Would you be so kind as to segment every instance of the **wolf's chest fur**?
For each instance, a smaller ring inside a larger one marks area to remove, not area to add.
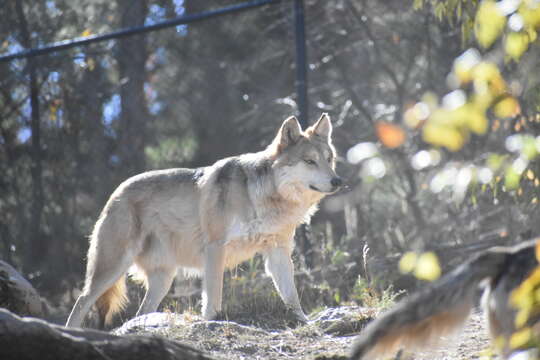
[[[250,258],[256,253],[263,253],[275,247],[281,247],[292,250],[293,246],[293,237],[296,227],[302,223],[308,222],[311,216],[316,210],[316,206],[308,204],[292,204],[284,202],[278,202],[272,201],[264,206],[254,208],[247,214],[239,215],[231,217],[229,222],[226,227],[226,233],[224,237],[224,244],[228,266],[233,266],[240,262]]]

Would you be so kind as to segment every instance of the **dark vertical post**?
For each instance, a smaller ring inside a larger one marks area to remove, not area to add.
[[[296,77],[295,84],[297,96],[297,102],[299,113],[299,119],[300,123],[304,129],[308,126],[308,109],[307,86],[307,67],[306,44],[305,31],[304,0],[295,0],[294,3],[295,30],[296,64]]]
[[[295,85],[297,96],[297,103],[299,114],[299,121],[303,129],[308,128],[308,109],[307,86],[307,63],[306,48],[305,25],[304,4],[304,0],[294,0],[295,34],[296,63],[295,66],[296,74]],[[305,266],[309,269],[313,268],[313,253],[309,234],[310,234],[309,228],[306,224],[302,224],[297,230],[295,239],[299,253],[303,259]]]
[[[41,137],[39,100],[39,88],[37,77],[36,65],[33,59],[27,59],[27,66],[28,76],[29,81],[30,103],[31,112],[30,116],[31,138],[31,143],[30,152],[32,161],[31,168],[32,189],[31,220],[25,245],[23,265],[27,273],[30,266],[33,270],[37,268],[40,262],[46,254],[45,249],[46,245],[41,236],[41,226],[44,203],[42,164]],[[21,42],[26,49],[32,49],[32,42],[30,29],[23,9],[22,0],[15,2],[15,11],[19,20]]]

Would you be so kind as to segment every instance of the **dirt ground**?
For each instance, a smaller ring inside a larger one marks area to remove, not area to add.
[[[477,310],[472,314],[464,328],[452,337],[442,343],[439,348],[428,351],[415,353],[411,359],[418,360],[463,360],[488,358],[487,353],[490,348],[489,336],[483,314]],[[491,359],[495,360],[497,357],[493,356]]]
[[[114,332],[119,334],[136,333],[156,334],[185,343],[202,350],[218,359],[259,359],[263,360],[278,359],[345,359],[356,335],[374,314],[372,310],[351,306],[324,310],[312,316],[309,324],[294,329],[288,328],[281,329],[263,328],[251,325],[244,325],[231,321],[205,321],[196,315],[188,314],[158,313],[150,314],[131,320]],[[450,360],[481,359],[481,352],[489,348],[488,336],[481,313],[475,311],[464,328],[452,337],[444,340],[438,349],[410,354],[404,353],[399,356],[399,360]]]

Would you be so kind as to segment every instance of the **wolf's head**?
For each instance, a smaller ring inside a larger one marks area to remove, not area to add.
[[[301,199],[307,197],[318,200],[327,194],[337,191],[342,185],[342,179],[335,173],[335,164],[336,152],[331,140],[332,125],[328,114],[322,114],[319,120],[303,132],[295,116],[285,120],[268,150],[272,152],[274,160],[273,165],[274,174],[278,190],[282,196],[291,199]]]

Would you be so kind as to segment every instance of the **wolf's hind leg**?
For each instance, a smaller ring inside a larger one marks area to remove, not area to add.
[[[289,250],[282,247],[277,247],[269,250],[265,255],[265,264],[266,272],[271,276],[276,287],[283,301],[293,312],[297,319],[302,322],[307,322],[308,320],[301,307],[297,291],[294,282],[294,268]]]
[[[141,305],[138,310],[136,316],[142,315],[156,311],[159,305],[168,292],[176,274],[176,268],[158,268],[146,272],[146,279],[147,287],[145,295]]]
[[[84,318],[94,303],[109,289],[125,274],[132,262],[131,257],[125,256],[114,262],[104,263],[100,254],[89,260],[95,262],[85,281],[85,285],[82,293],[78,298],[66,323],[66,327],[81,327]]]
[[[101,294],[95,293],[82,293],[77,299],[70,314],[66,323],[66,327],[81,327],[84,318],[92,306],[100,295]],[[105,290],[105,286],[103,290]]]

